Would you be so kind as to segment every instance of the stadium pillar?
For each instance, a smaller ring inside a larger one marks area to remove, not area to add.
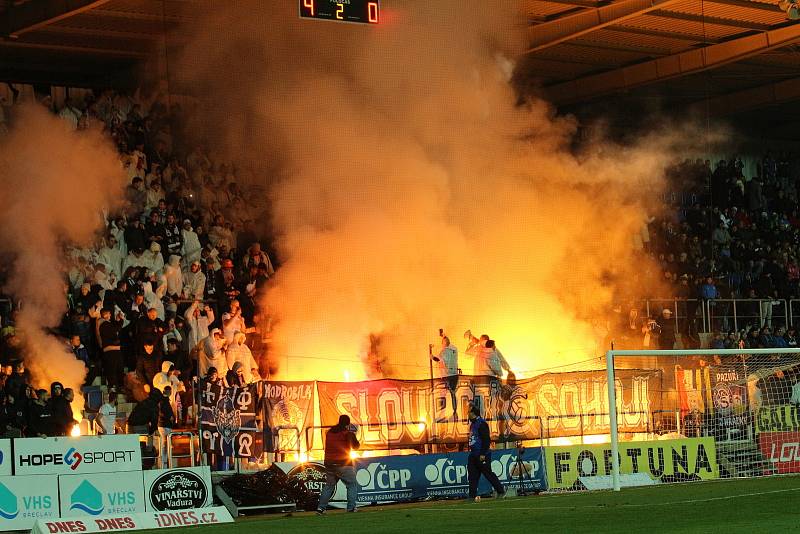
[[[614,356],[613,351],[608,351],[606,355],[609,409],[609,420],[611,444],[612,473],[613,487],[613,491],[620,491],[619,441],[617,419],[617,411],[615,385]]]

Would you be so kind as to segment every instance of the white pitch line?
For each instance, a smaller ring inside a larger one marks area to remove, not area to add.
[[[734,499],[738,498],[789,492],[800,491],[800,487],[794,488],[759,492],[755,492],[702,499],[693,499],[677,501],[649,503],[635,504],[630,504],[624,503],[620,504],[602,505],[598,504],[588,506],[584,505],[568,506],[542,506],[520,507],[502,507],[501,510],[564,510],[580,508],[592,508],[592,509],[620,507],[639,507],[668,506],[680,504],[687,504],[708,502]],[[453,509],[482,511],[485,512],[486,508],[477,508],[478,503],[474,503],[469,502],[459,506],[425,507],[416,509],[422,511],[448,511]]]

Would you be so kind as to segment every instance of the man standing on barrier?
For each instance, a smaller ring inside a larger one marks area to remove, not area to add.
[[[330,429],[326,435],[324,463],[326,471],[326,483],[321,493],[317,512],[320,516],[325,513],[329,502],[335,491],[339,480],[343,481],[347,489],[347,512],[355,512],[358,489],[356,474],[351,457],[351,451],[358,450],[360,446],[355,434],[357,427],[351,424],[349,416],[344,414],[339,417],[338,424]]]
[[[441,349],[437,355],[433,355],[433,344],[429,347],[432,360],[439,363],[440,367],[440,376],[444,378],[451,398],[453,413],[453,420],[458,421],[457,410],[457,390],[460,371],[458,367],[458,355],[457,348],[451,344],[449,337],[444,335],[442,329],[440,329],[441,343]]]
[[[498,498],[505,498],[506,492],[496,475],[492,472],[491,467],[490,434],[488,425],[481,415],[478,406],[471,405],[468,416],[470,421],[469,448],[470,449],[467,466],[469,485],[469,498],[475,502],[480,502],[480,497],[476,494],[481,475],[485,477],[496,491]]]

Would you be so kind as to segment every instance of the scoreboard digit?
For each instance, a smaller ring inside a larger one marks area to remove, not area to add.
[[[379,0],[299,0],[299,13],[301,18],[309,18],[355,23],[378,24],[380,17],[380,5]]]

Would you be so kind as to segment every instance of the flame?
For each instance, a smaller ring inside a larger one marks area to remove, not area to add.
[[[351,380],[350,377],[350,372],[348,369],[344,369],[343,373],[345,382],[349,382]]]
[[[350,453],[350,457],[351,459],[355,459],[359,458],[359,454],[357,451],[351,450]]]
[[[72,428],[70,433],[71,437],[80,437],[81,435],[81,431],[80,424],[74,424]]]

